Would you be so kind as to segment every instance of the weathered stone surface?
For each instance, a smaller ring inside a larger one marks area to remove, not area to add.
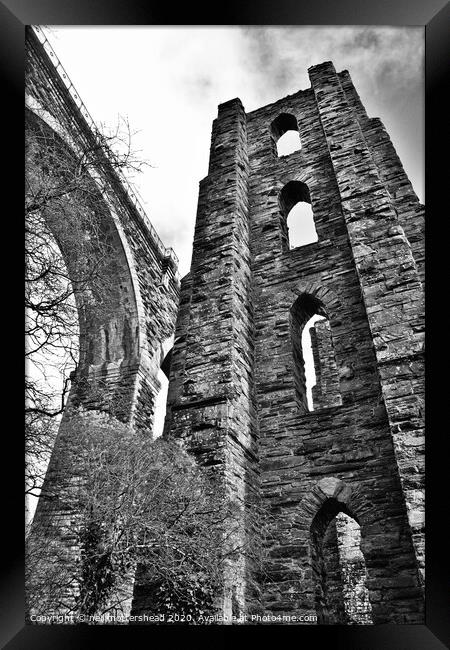
[[[107,332],[84,332],[93,343],[80,368],[89,381],[90,393],[72,396],[88,411],[109,411],[120,396],[123,406],[121,418],[143,432],[151,428],[162,342],[171,335],[178,306],[164,435],[181,439],[206,470],[214,474],[227,502],[234,505],[237,518],[228,543],[251,542],[257,534],[248,513],[256,498],[270,508],[272,526],[263,543],[263,570],[257,569],[244,555],[234,554],[223,566],[225,585],[220,605],[222,613],[319,614],[321,622],[423,623],[422,573],[424,564],[423,291],[423,212],[380,120],[368,118],[347,72],[336,73],[331,62],[310,68],[311,87],[247,114],[238,98],[220,105],[213,125],[208,176],[201,180],[191,270],[178,287],[174,258],[164,253],[158,238],[113,176],[108,178],[104,216],[116,247],[121,289]],[[44,88],[51,96],[55,119],[83,144],[90,130],[43,53],[32,39],[29,44],[29,96],[38,103]],[[318,241],[290,250],[287,212],[297,200],[311,203]],[[308,411],[301,331],[315,314],[325,317],[312,330],[312,348],[317,381],[313,394],[314,411]],[[74,525],[61,500],[59,510],[41,508],[36,515],[51,522],[54,536]],[[302,149],[278,158],[276,141],[286,129],[298,128]],[[63,423],[47,480],[56,486],[66,444]],[[142,583],[133,602],[134,613],[145,612],[148,592]],[[98,404],[91,388],[100,380],[102,401]],[[343,530],[343,516],[352,517],[357,528]],[[72,553],[70,537],[62,541]]]
[[[315,612],[316,606],[316,568],[329,522],[341,511],[356,519],[361,527],[361,551],[352,574],[347,561],[345,582],[367,590],[371,610],[356,612],[352,622],[423,622],[420,570],[423,566],[423,370],[422,251],[423,212],[380,121],[368,118],[346,71],[337,74],[330,62],[310,69],[311,87],[245,115],[239,99],[221,105],[213,129],[209,173],[201,184],[191,272],[183,282],[170,384],[166,435],[184,438],[200,457],[214,454],[214,435],[231,497],[245,501],[257,490],[271,508],[275,522],[265,550],[266,558],[260,605],[269,613]],[[298,184],[297,200],[311,201],[319,241],[290,250],[286,218],[292,181]],[[314,312],[327,318],[316,323],[311,339],[318,383],[313,391],[314,411],[308,412],[305,395],[305,378],[299,332]],[[287,123],[298,127],[302,149],[278,159],[275,144]],[[234,572],[242,608],[249,610],[257,605],[246,591],[251,569],[241,564]],[[214,421],[206,410],[206,399],[222,406],[221,417]],[[366,584],[362,587],[361,558],[365,560]],[[194,432],[201,420],[209,435]]]
[[[76,564],[77,550],[71,543],[76,517],[66,513],[77,512],[73,494],[61,490],[61,483],[71,472],[76,477],[76,468],[66,466],[71,435],[66,432],[74,409],[85,414],[86,427],[101,414],[111,414],[146,436],[152,436],[155,398],[160,388],[158,374],[161,364],[161,348],[163,341],[173,334],[179,297],[179,282],[176,257],[172,250],[165,248],[146,216],[124,187],[113,166],[105,159],[100,159],[93,182],[93,191],[100,193],[103,200],[101,227],[113,253],[115,268],[113,280],[116,290],[103,308],[107,316],[99,324],[83,318],[83,309],[79,309],[80,321],[80,359],[48,469],[43,489],[44,494],[57,495],[56,499],[40,498],[34,518],[34,525],[48,530],[48,539],[61,541],[60,545],[67,557]],[[26,120],[30,128],[37,122],[73,153],[97,150],[99,146],[83,112],[74,100],[33,31],[29,28],[26,39]],[[67,608],[71,608],[76,592],[67,595]]]

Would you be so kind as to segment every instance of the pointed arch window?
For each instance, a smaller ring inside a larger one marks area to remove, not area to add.
[[[294,303],[290,311],[290,326],[293,360],[294,386],[297,404],[303,413],[333,406],[340,406],[342,402],[339,385],[339,379],[331,331],[327,313],[322,302],[313,295],[303,293]]]
[[[312,522],[311,531],[311,553],[312,569],[315,586],[315,605],[319,624],[373,624],[372,611],[367,584],[367,570],[364,556],[361,550],[361,529],[358,521],[345,505],[330,497],[322,506]]]

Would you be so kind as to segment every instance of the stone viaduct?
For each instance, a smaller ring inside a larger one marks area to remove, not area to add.
[[[254,497],[269,505],[276,525],[264,546],[264,575],[256,575],[241,557],[229,563],[222,606],[223,614],[257,612],[280,615],[317,614],[319,622],[423,623],[424,520],[423,323],[424,213],[380,119],[368,117],[347,71],[337,73],[329,61],[309,69],[311,87],[246,114],[239,98],[220,105],[213,125],[208,175],[200,183],[191,271],[178,285],[174,253],[164,247],[117,177],[106,179],[105,227],[117,250],[120,288],[106,335],[86,325],[81,334],[91,342],[78,372],[92,381],[103,380],[113,403],[119,394],[126,409],[120,416],[138,429],[150,427],[163,341],[175,331],[164,435],[181,439],[202,465],[217,473],[229,498],[241,513],[240,536],[250,535],[247,512]],[[29,32],[29,111],[50,91],[55,120],[80,144],[91,137],[89,125],[34,33]],[[310,204],[318,240],[295,248],[289,244],[288,214],[297,203]],[[316,377],[312,409],[307,402],[302,330],[314,315],[321,316],[310,332]],[[287,131],[298,131],[301,148],[287,156],[278,156],[276,142]],[[146,611],[137,584],[132,611]],[[64,419],[54,455],[64,454]],[[359,593],[348,606],[350,585]],[[342,551],[345,536],[352,542]]]
[[[80,358],[43,487],[44,498],[39,499],[33,525],[45,526],[49,539],[63,539],[58,548],[67,549],[67,562],[75,561],[76,551],[73,546],[73,527],[75,523],[71,499],[61,487],[68,473],[76,471],[69,463],[71,406],[83,408],[86,426],[101,413],[109,413],[144,434],[152,431],[155,399],[160,387],[158,372],[164,362],[165,341],[173,335],[179,295],[178,260],[173,250],[165,247],[147,217],[138,200],[99,145],[93,122],[41,30],[28,28],[26,38],[26,127],[43,138],[50,138],[67,160],[66,167],[71,164],[71,151],[77,156],[86,151],[97,152],[96,173],[91,190],[96,213],[95,227],[99,228],[107,245],[111,262],[105,265],[99,258],[100,284],[109,289],[101,295],[92,288],[75,293],[79,315],[80,343]],[[78,262],[62,242],[58,242],[70,276],[71,265]],[[100,310],[102,319],[95,317]],[[84,235],[90,237],[89,228]]]

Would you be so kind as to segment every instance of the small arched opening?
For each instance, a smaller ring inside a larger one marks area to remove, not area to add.
[[[340,404],[342,403],[339,389],[339,381],[330,324],[326,310],[322,302],[312,294],[302,293],[294,303],[290,311],[290,329],[293,360],[294,385],[297,404],[302,412],[306,412]]]
[[[281,227],[283,246],[285,251],[319,241],[315,225],[313,212],[312,210],[310,193],[308,187],[305,183],[298,181],[290,181],[282,189],[279,196],[279,203],[281,219]]]
[[[271,124],[270,128],[272,140],[274,147],[274,153],[279,157],[289,155],[301,149],[301,143],[299,133],[297,120],[294,115],[287,113],[280,113]]]
[[[361,532],[358,520],[344,504],[333,498],[329,498],[324,503],[311,524],[311,549],[312,571],[314,583],[315,605],[319,624],[373,624],[372,609],[366,584],[367,570],[364,556],[361,550]]]

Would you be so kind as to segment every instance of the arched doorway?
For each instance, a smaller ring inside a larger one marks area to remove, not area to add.
[[[293,369],[296,400],[300,410],[304,412],[341,404],[338,373],[336,364],[332,334],[327,312],[323,303],[315,296],[308,293],[302,293],[295,301],[290,310],[290,329],[293,359]]]
[[[361,539],[360,527],[356,518],[345,505],[333,498],[325,501],[313,520],[311,527],[311,562],[314,585],[315,606],[319,624],[373,624],[372,608],[366,583],[367,573],[365,559],[360,547]]]

